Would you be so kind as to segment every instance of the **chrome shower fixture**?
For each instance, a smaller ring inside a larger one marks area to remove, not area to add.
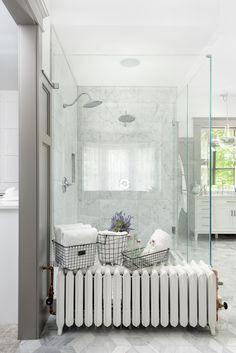
[[[102,102],[102,101],[97,100],[93,100],[89,94],[85,92],[84,92],[80,94],[79,94],[71,104],[63,104],[63,108],[66,108],[72,106],[78,101],[80,97],[84,95],[88,96],[89,100],[82,106],[85,108],[93,108],[103,103]]]
[[[66,192],[68,187],[72,185],[72,183],[70,183],[68,178],[66,177],[64,177],[62,182],[62,186],[63,192]]]
[[[126,125],[130,123],[131,123],[136,120],[135,116],[128,114],[127,115],[127,111],[124,115],[119,116],[118,120],[123,123],[124,127],[128,126]]]

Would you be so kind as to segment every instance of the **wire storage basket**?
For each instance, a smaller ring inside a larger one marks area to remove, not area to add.
[[[127,234],[123,235],[111,235],[99,234],[98,232],[97,241],[98,255],[100,263],[103,265],[109,264],[110,265],[122,265],[123,259],[122,253],[124,250],[127,244]]]
[[[56,264],[60,267],[66,269],[73,270],[85,268],[89,267],[94,265],[96,253],[97,253],[97,243],[93,243],[77,245],[69,246],[64,246],[54,240],[53,241],[55,260]]]
[[[169,249],[164,250],[142,255],[143,251],[146,248],[142,247],[144,248],[139,248],[131,250],[125,250],[122,252],[123,258],[123,265],[129,269],[133,271],[135,270],[160,264],[160,263],[164,263],[168,262],[169,256]]]

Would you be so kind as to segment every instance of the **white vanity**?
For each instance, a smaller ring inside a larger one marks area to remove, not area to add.
[[[5,201],[0,199],[0,281],[1,285],[0,296],[0,325],[13,324],[17,324],[18,320],[18,201]]]
[[[212,233],[218,237],[218,234],[236,234],[236,194],[212,194]],[[199,234],[209,234],[210,222],[210,206],[209,195],[205,195],[201,196],[197,195],[199,196],[195,196],[195,230],[194,232],[195,236],[195,240],[197,240]]]

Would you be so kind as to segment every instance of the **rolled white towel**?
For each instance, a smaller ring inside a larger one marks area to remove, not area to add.
[[[80,245],[85,244],[96,243],[97,235],[97,229],[95,228],[83,228],[79,229],[63,230],[62,237],[60,243],[64,246],[69,246]]]
[[[87,228],[91,228],[93,227],[89,224],[77,223],[73,224],[67,224],[55,225],[54,228],[55,238],[57,242],[61,243],[64,231],[69,230],[78,230],[82,228],[82,229]]]
[[[152,234],[151,239],[155,244],[155,245],[158,249],[158,246],[160,250],[156,250],[158,251],[165,250],[163,249],[171,248],[172,244],[172,240],[170,235],[166,232],[160,229],[158,229]]]
[[[166,249],[171,248],[172,244],[172,240],[170,235],[162,230],[161,229],[157,229],[152,235],[150,239],[142,253],[142,255],[146,255],[154,252],[166,250]]]

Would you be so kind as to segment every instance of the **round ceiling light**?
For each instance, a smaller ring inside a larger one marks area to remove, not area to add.
[[[139,65],[140,63],[140,61],[138,59],[134,58],[124,58],[126,59],[122,59],[120,63],[123,66],[129,68],[135,67]]]

